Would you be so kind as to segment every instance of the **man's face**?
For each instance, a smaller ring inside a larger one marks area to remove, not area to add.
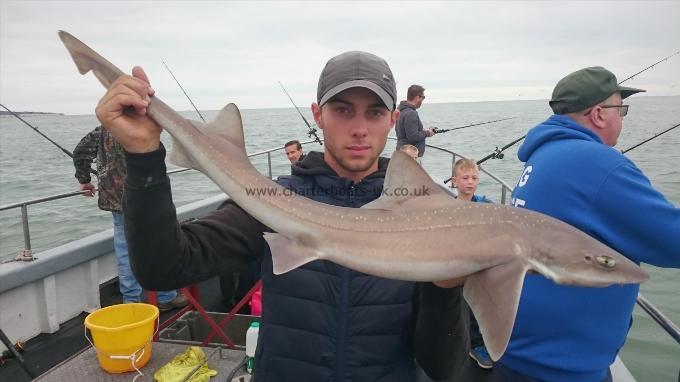
[[[299,159],[302,154],[302,149],[297,147],[297,144],[291,144],[293,145],[285,146],[285,153],[291,164],[298,163]]]
[[[454,176],[452,180],[454,185],[458,190],[459,196],[468,196],[464,199],[470,199],[475,193],[479,183],[479,172],[474,169],[471,168],[467,169],[459,169]]]
[[[355,181],[359,181],[371,173],[376,171],[378,167],[378,158],[385,146],[388,134],[398,118],[399,111],[390,112],[375,93],[365,88],[351,88],[341,92],[320,108],[316,103],[312,104],[312,110],[316,123],[323,131],[325,141],[324,148],[324,159],[329,166],[341,176]]]
[[[422,95],[416,96],[414,101],[415,101],[414,105],[416,108],[420,108],[421,107],[423,102],[425,98],[424,92]]]

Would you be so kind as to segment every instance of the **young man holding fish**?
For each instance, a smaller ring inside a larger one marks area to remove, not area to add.
[[[164,161],[165,150],[160,142],[161,128],[145,114],[153,92],[143,71],[136,66],[132,76],[120,77],[100,101],[96,113],[103,125],[115,135],[127,151],[128,180],[125,203],[126,229],[129,239],[133,268],[142,283],[152,288],[173,288],[204,280],[237,266],[254,261],[262,261],[263,293],[263,312],[256,356],[254,381],[330,380],[375,381],[415,381],[417,376],[416,360],[433,379],[448,377],[456,367],[455,361],[465,359],[468,347],[467,329],[460,288],[442,289],[432,284],[393,280],[367,275],[326,260],[312,261],[282,275],[274,275],[271,253],[262,236],[269,229],[232,202],[226,202],[217,210],[198,220],[181,225],[177,222]],[[302,195],[326,204],[357,208],[381,196],[388,160],[378,157],[385,146],[387,135],[397,120],[395,80],[387,63],[377,56],[363,52],[348,52],[330,59],[320,76],[316,102],[311,105],[316,124],[324,131],[324,153],[310,152],[301,163],[293,165],[293,175],[279,179],[279,184]]]

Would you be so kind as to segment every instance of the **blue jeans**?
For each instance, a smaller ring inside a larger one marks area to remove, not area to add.
[[[122,294],[124,303],[137,302],[141,302],[142,287],[133,275],[129,260],[127,243],[124,232],[124,221],[122,212],[112,212],[114,225],[114,245],[117,261],[120,292]],[[177,291],[173,290],[172,291],[158,292],[157,297],[159,303],[167,303],[173,300],[177,295]]]

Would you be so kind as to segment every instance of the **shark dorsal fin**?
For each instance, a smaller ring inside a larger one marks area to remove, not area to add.
[[[232,103],[228,103],[217,115],[215,120],[205,125],[205,133],[207,134],[216,135],[227,140],[245,152],[244,134],[241,116],[238,107]]]
[[[384,187],[396,190],[405,188],[412,191],[414,187],[424,186],[430,189],[429,195],[440,194],[447,194],[432,179],[422,167],[414,160],[402,151],[397,150],[393,153],[388,166],[385,179]]]
[[[435,209],[441,205],[449,205],[456,202],[452,196],[442,189],[440,185],[436,184],[423,168],[414,160],[406,154],[397,149],[392,155],[387,169],[382,196],[378,199],[361,208],[392,210],[398,208],[421,208],[425,206]]]
[[[196,121],[188,120],[194,127],[203,134],[209,136],[212,141],[225,140],[242,150],[245,156],[245,147],[243,130],[241,116],[237,106],[233,103],[229,103],[220,111],[212,122],[206,124]],[[201,169],[191,158],[186,152],[180,143],[173,138],[173,148],[169,160],[172,164],[183,167],[196,169],[200,171]]]

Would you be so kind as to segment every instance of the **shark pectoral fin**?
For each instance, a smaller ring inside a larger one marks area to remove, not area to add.
[[[273,265],[273,272],[277,275],[282,274],[297,268],[307,263],[319,258],[318,252],[306,246],[300,244],[280,234],[265,232],[264,237],[268,244],[271,252]]]
[[[191,156],[187,152],[179,141],[172,137],[172,149],[168,158],[169,162],[177,166],[182,167],[194,169],[200,171],[201,169],[193,160]],[[197,121],[188,120],[191,124],[198,128],[200,128],[201,123]]]
[[[519,261],[513,261],[483,270],[468,276],[464,286],[464,296],[472,310],[477,321],[487,350],[494,361],[498,360],[506,350],[513,328],[524,278],[527,268],[525,264]]]

